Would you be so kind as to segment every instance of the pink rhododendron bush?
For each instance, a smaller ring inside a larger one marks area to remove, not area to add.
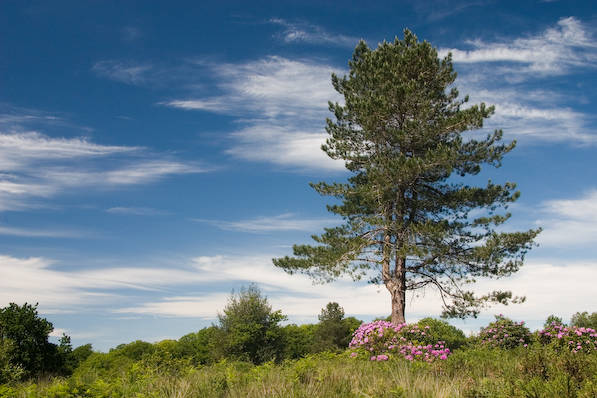
[[[531,332],[524,324],[526,323],[523,321],[517,323],[507,318],[500,314],[496,316],[496,320],[480,331],[479,336],[480,343],[485,346],[490,347],[506,349],[511,349],[520,346],[526,347],[531,341]]]
[[[589,353],[597,352],[597,333],[595,329],[575,326],[566,326],[553,322],[544,329],[538,332],[539,341],[544,344],[552,344],[557,347],[568,349],[574,353],[581,352]]]
[[[412,361],[421,361],[430,362],[447,359],[451,352],[443,341],[431,341],[428,334],[429,326],[421,327],[417,324],[394,324],[390,322],[381,320],[362,324],[354,333],[349,346],[352,350],[351,357],[364,357],[373,361],[385,361],[391,358],[403,358]]]

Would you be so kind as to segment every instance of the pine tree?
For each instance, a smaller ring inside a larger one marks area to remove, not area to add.
[[[479,139],[475,135],[495,109],[483,104],[468,106],[468,97],[461,98],[453,84],[456,78],[450,55],[440,60],[436,50],[427,41],[419,42],[414,34],[405,29],[404,39],[381,43],[373,51],[362,41],[356,46],[347,76],[332,75],[332,85],[344,98],[344,105],[329,102],[329,107],[336,120],[328,119],[326,129],[329,136],[322,148],[331,158],[343,160],[351,175],[346,183],[311,183],[318,193],[336,198],[339,204],[328,205],[328,210],[344,218],[343,224],[313,236],[316,245],[294,245],[294,256],[274,259],[274,264],[290,273],[301,272],[325,283],[347,273],[355,279],[368,278],[370,282],[385,285],[391,294],[392,323],[405,322],[405,293],[434,286],[439,292],[444,306],[443,317],[475,317],[486,304],[524,301],[524,297],[513,297],[510,291],[495,291],[479,297],[464,287],[479,277],[501,278],[517,272],[540,229],[521,232],[498,232],[497,228],[509,218],[508,205],[520,196],[514,183],[496,184],[490,181],[482,187],[466,185],[463,177],[479,174],[482,165],[500,166],[503,156],[514,148],[515,142],[503,143],[501,129]]]

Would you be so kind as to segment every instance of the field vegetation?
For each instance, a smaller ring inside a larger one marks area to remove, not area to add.
[[[138,341],[120,345],[106,353],[94,352],[90,344],[72,349],[65,335],[58,346],[47,341],[53,325],[37,315],[36,307],[12,305],[4,309],[0,331],[0,397],[310,397],[597,397],[597,313],[576,313],[568,325],[552,315],[540,331],[532,332],[521,321],[515,322],[501,315],[475,335],[466,337],[462,331],[442,320],[426,318],[416,323],[396,325],[383,318],[367,324],[346,316],[339,303],[329,303],[321,312],[318,323],[303,325],[280,325],[286,317],[279,311],[274,311],[258,289],[252,286],[233,296],[215,324],[175,340],[165,340],[154,343]],[[46,336],[29,336],[27,330],[34,334],[40,330],[34,324],[45,325]],[[29,329],[17,327],[26,319]],[[41,347],[52,355],[38,355]]]

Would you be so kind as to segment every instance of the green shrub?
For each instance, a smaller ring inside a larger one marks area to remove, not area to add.
[[[52,323],[39,316],[37,310],[37,305],[24,304],[20,306],[11,302],[8,307],[0,308],[0,344],[14,344],[18,349],[9,350],[5,349],[3,355],[10,364],[9,368],[14,370],[21,369],[29,376],[35,376],[47,373],[62,374],[67,373],[69,369],[68,362],[71,351],[70,338],[64,335],[59,346],[48,341],[49,334],[53,331]]]
[[[204,328],[195,333],[191,333],[181,337],[178,341],[178,346],[177,351],[181,358],[190,358],[195,365],[212,363],[218,360],[218,352],[217,345],[220,340],[221,331],[215,326]]]
[[[304,357],[309,354],[314,353],[317,349],[314,345],[314,340],[315,330],[317,326],[312,324],[299,325],[293,324],[282,327],[284,339],[284,348],[283,355],[284,359],[296,359]]]
[[[517,323],[501,315],[497,315],[495,321],[491,323],[486,327],[481,330],[478,338],[481,345],[504,349],[511,349],[520,346],[527,346],[531,341],[531,334],[528,328],[524,326],[524,321]]]
[[[153,344],[139,340],[138,340],[131,343],[119,345],[115,348],[109,351],[115,355],[120,355],[124,356],[133,360],[139,360],[145,355],[150,355],[157,349]]]
[[[319,317],[319,322],[315,327],[312,345],[313,345],[312,352],[333,351],[339,352],[345,350],[348,346],[352,338],[352,333],[360,326],[362,322],[353,317],[345,318],[344,310],[337,302],[330,302],[321,311]]]
[[[232,294],[227,305],[222,313],[218,315],[221,338],[219,344],[225,356],[231,359],[249,361],[257,364],[273,360],[282,360],[283,354],[283,332],[278,324],[287,318],[279,311],[273,311],[267,300],[254,284],[245,289],[241,289],[238,294]]]
[[[550,344],[559,349],[563,349],[572,353],[583,352],[590,354],[597,353],[597,332],[591,328],[572,326],[568,327],[554,322],[544,329],[537,332],[537,339],[544,344]]]
[[[467,344],[468,340],[463,331],[445,321],[428,317],[420,320],[418,324],[420,328],[427,329],[426,331],[427,341],[432,342],[443,341],[447,347],[452,350],[457,349]],[[428,328],[424,327],[428,326]]]
[[[571,319],[570,325],[572,326],[588,328],[597,329],[597,312],[590,313],[586,312],[578,312],[573,315]]]

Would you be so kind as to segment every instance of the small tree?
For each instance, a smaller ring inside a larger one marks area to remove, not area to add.
[[[549,315],[544,323],[544,328],[546,328],[553,324],[560,325],[564,325],[562,318],[552,314],[550,315]]]
[[[352,317],[346,319],[344,310],[337,302],[330,302],[321,311],[320,315],[318,316],[319,322],[316,327],[315,332],[315,351],[332,350],[342,350],[347,348],[350,341],[352,332],[362,323]]]
[[[586,312],[578,312],[573,315],[570,322],[571,326],[583,327],[588,328],[597,329],[597,312],[590,313]]]
[[[48,341],[49,334],[53,331],[52,323],[43,318],[39,317],[37,310],[37,304],[34,306],[26,303],[21,306],[11,302],[10,305],[0,309],[0,343],[5,341],[12,346],[10,363],[21,366],[23,370],[30,375],[34,375],[45,372],[61,371],[63,359],[60,355],[57,346]]]
[[[508,291],[495,291],[480,297],[462,287],[477,277],[505,277],[517,271],[539,230],[520,232],[497,232],[496,228],[511,216],[503,210],[520,196],[513,183],[495,184],[490,181],[483,187],[467,186],[459,178],[478,174],[484,164],[499,167],[503,156],[514,148],[515,143],[501,144],[502,133],[499,129],[482,139],[463,137],[462,132],[479,129],[495,109],[484,104],[467,106],[468,97],[461,98],[453,84],[456,78],[450,54],[440,61],[436,50],[427,42],[419,42],[414,34],[405,29],[403,41],[397,38],[393,43],[383,42],[374,51],[360,41],[349,64],[349,75],[341,78],[332,74],[332,85],[344,98],[344,105],[330,102],[329,107],[336,120],[327,120],[328,139],[322,148],[332,159],[343,160],[351,176],[346,183],[319,183],[310,185],[320,194],[335,197],[341,202],[327,207],[330,211],[342,217],[346,223],[313,237],[317,245],[294,245],[294,256],[274,259],[274,264],[290,273],[303,272],[320,281],[330,281],[346,273],[357,280],[365,277],[374,283],[383,283],[391,295],[392,323],[405,322],[405,293],[429,287],[438,289],[444,305],[444,316],[458,317],[475,316],[486,303],[506,303],[523,301]]]
[[[287,318],[279,310],[274,312],[266,299],[255,285],[251,285],[247,288],[242,288],[238,294],[232,294],[227,305],[224,309],[222,314],[218,315],[220,329],[222,333],[222,348],[226,356],[255,363],[260,363],[268,361],[281,359],[283,350],[283,334],[279,323]]]

